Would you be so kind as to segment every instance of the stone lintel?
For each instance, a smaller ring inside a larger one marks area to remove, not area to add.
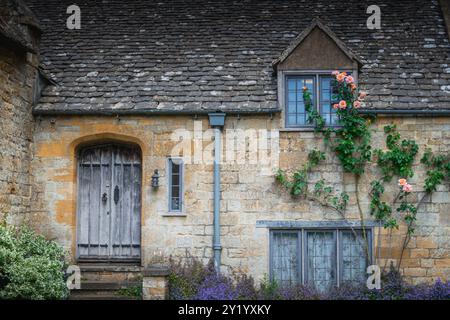
[[[361,222],[359,221],[345,221],[341,220],[331,221],[300,221],[278,220],[259,220],[255,223],[257,228],[296,228],[300,229],[305,228],[349,228],[362,227]],[[370,228],[380,226],[379,222],[372,220],[364,221],[364,228]]]

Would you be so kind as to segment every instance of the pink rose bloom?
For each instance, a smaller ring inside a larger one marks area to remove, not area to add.
[[[406,193],[410,193],[412,190],[412,186],[410,184],[406,183],[403,187],[403,191]]]
[[[354,78],[351,76],[347,76],[345,79],[346,83],[350,84],[354,82]]]
[[[339,104],[333,104],[333,109],[338,109],[339,108]]]
[[[336,70],[332,72],[332,75],[335,76],[339,75],[339,71]]]
[[[341,100],[339,103],[339,108],[341,109],[345,109],[347,106],[347,104],[345,100]]]
[[[359,95],[359,99],[361,100],[365,100],[363,99],[368,95],[364,92],[361,92]]]
[[[341,73],[337,75],[336,78],[339,82],[343,82],[345,79],[346,75],[343,73]]]
[[[361,106],[361,102],[358,100],[356,100],[353,104],[354,108],[360,108]]]
[[[403,186],[407,184],[407,180],[403,178],[399,179],[398,182],[399,186]]]

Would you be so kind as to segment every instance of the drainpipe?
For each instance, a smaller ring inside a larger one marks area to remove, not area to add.
[[[216,272],[220,273],[221,257],[221,251],[222,249],[220,235],[220,198],[221,194],[220,187],[220,170],[221,148],[221,130],[223,129],[225,118],[225,113],[209,113],[209,121],[211,126],[214,130],[215,135],[214,136],[214,206],[213,229],[213,242],[214,260],[214,264]]]

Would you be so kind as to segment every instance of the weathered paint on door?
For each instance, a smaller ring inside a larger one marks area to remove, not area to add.
[[[79,259],[92,260],[140,260],[141,204],[141,160],[140,151],[137,147],[109,144],[92,147],[86,147],[80,151],[78,159],[78,207],[77,255]]]

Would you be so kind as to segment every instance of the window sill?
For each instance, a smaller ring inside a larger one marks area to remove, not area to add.
[[[315,132],[315,127],[295,127],[291,128],[287,127],[289,128],[283,128],[279,129],[279,132]],[[338,129],[343,127],[341,126],[327,126],[324,128],[329,128]]]
[[[161,214],[162,217],[187,217],[187,214],[186,213],[178,212],[169,212],[167,213]]]
[[[315,128],[313,127],[300,127],[296,128],[282,128],[278,130],[281,132],[314,132],[315,130]]]
[[[346,221],[338,220],[334,221],[330,220],[324,221],[309,221],[287,220],[256,220],[256,228],[286,229],[309,229],[307,228],[316,229],[322,228],[324,229],[347,228],[362,228],[363,226],[359,220],[350,220]],[[367,220],[363,223],[365,228],[380,227],[383,225],[374,220]]]

